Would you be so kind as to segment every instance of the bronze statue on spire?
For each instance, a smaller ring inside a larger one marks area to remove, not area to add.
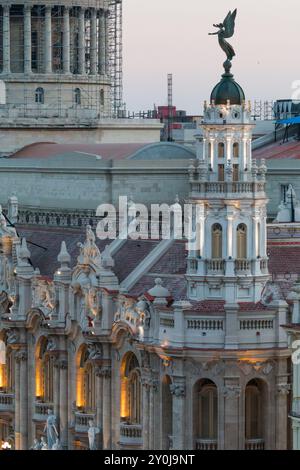
[[[234,56],[235,56],[235,52],[233,48],[225,39],[232,37],[234,35],[235,25],[235,21],[237,13],[237,8],[233,12],[229,12],[223,22],[223,23],[212,25],[220,30],[214,33],[209,33],[209,35],[218,35],[219,42],[220,46],[227,56],[227,60],[223,64],[226,74],[229,74],[232,65],[231,62]]]

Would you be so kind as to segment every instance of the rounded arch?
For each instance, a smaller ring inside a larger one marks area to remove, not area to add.
[[[47,349],[48,343],[48,338],[45,336],[40,336],[37,342],[35,350],[35,391],[36,399],[43,402],[48,403],[53,403],[54,383],[54,358]]]
[[[239,142],[234,142],[233,145],[233,157],[237,159],[239,158],[240,154],[240,146]]]
[[[140,366],[137,357],[133,352],[129,351],[123,356],[120,367],[121,385],[120,408],[120,419],[128,424],[135,424],[142,425],[142,392],[141,383]]]
[[[199,450],[216,450],[218,446],[218,391],[216,383],[211,380],[206,378],[202,378],[195,383],[193,389],[193,429],[195,448]]]
[[[95,375],[94,364],[90,361],[89,357],[89,353],[87,344],[83,343],[78,349],[76,356],[76,405],[78,409],[93,413],[96,408],[96,390]]]
[[[244,223],[239,223],[241,224],[237,225],[236,232],[236,241],[237,259],[247,259],[248,247],[247,245],[248,241],[248,229],[246,224]]]
[[[212,226],[211,231],[211,239],[212,243],[211,250],[211,255],[212,259],[222,259],[223,255],[223,230],[222,225],[218,223],[214,223]]]
[[[100,105],[103,106],[104,106],[105,102],[105,94],[104,89],[101,89],[100,92]]]
[[[218,145],[218,158],[224,158],[225,156],[225,143],[223,142],[219,142]]]
[[[44,88],[40,87],[37,87],[35,91],[35,102],[39,104],[44,104],[45,100],[45,95]]]
[[[167,450],[172,449],[172,444],[171,437],[173,433],[173,398],[170,387],[172,383],[172,381],[169,375],[163,375],[161,382],[161,420],[162,424],[161,433],[161,441],[162,449]]]
[[[246,384],[245,391],[245,448],[248,450],[264,450],[267,429],[266,428],[268,421],[267,411],[268,407],[268,386],[266,382],[259,378],[253,378]]]
[[[81,105],[81,89],[77,87],[76,89],[75,87],[74,94],[74,100],[76,105]]]

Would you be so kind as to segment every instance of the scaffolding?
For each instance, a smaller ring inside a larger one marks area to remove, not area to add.
[[[24,0],[24,5],[14,4],[9,9],[9,37],[10,41],[9,70],[5,69],[7,60],[7,41],[5,35],[7,24],[7,15],[3,4],[0,15],[0,68],[6,87],[6,105],[0,107],[0,119],[14,114],[15,118],[46,118],[59,119],[63,122],[70,121],[78,122],[85,126],[104,118],[123,118],[123,111],[122,30],[122,0],[66,0],[50,9],[51,42],[47,50],[46,32],[49,27],[49,8],[45,5],[37,5],[30,1]],[[47,71],[47,55],[50,55],[51,69]],[[69,23],[66,27],[66,14],[69,15]],[[30,6],[30,17],[25,11]]]
[[[256,100],[254,103],[254,114],[253,116],[254,120],[263,120],[267,121],[270,120],[274,120],[274,101],[266,101]]]

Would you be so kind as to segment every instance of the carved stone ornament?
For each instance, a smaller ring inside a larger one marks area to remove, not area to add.
[[[7,344],[12,345],[12,344],[16,344],[18,343],[20,339],[20,335],[17,329],[9,329],[6,334],[7,340]]]
[[[237,385],[228,385],[223,388],[223,394],[225,398],[230,399],[235,398],[239,398],[241,394],[241,387]]]
[[[88,358],[91,360],[95,360],[102,359],[103,353],[101,344],[94,343],[90,343],[87,345],[88,353]]]
[[[181,383],[179,384],[175,382],[175,383],[170,384],[170,390],[171,394],[175,396],[176,397],[185,397],[186,391],[186,389],[185,384]]]
[[[106,379],[109,379],[111,376],[111,367],[109,366],[105,366],[101,368],[101,376]]]
[[[277,393],[280,395],[288,395],[290,393],[291,389],[291,385],[286,383],[279,383],[281,384],[277,384]]]

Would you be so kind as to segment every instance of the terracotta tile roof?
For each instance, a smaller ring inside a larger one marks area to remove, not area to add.
[[[290,141],[285,143],[279,142],[275,142],[269,145],[267,145],[253,151],[253,158],[262,159],[260,158],[271,159],[300,159],[300,142],[294,141]]]
[[[276,245],[272,243],[273,244],[268,244],[269,268],[270,273],[300,273],[300,246],[285,244]]]
[[[125,159],[149,144],[134,143],[132,144],[80,144],[76,143],[72,144],[60,144],[48,142],[36,143],[26,146],[10,157],[14,159],[46,159],[52,157],[59,156],[63,154],[70,154],[70,158],[72,157],[72,153],[83,153],[99,156],[106,160],[116,160]]]

